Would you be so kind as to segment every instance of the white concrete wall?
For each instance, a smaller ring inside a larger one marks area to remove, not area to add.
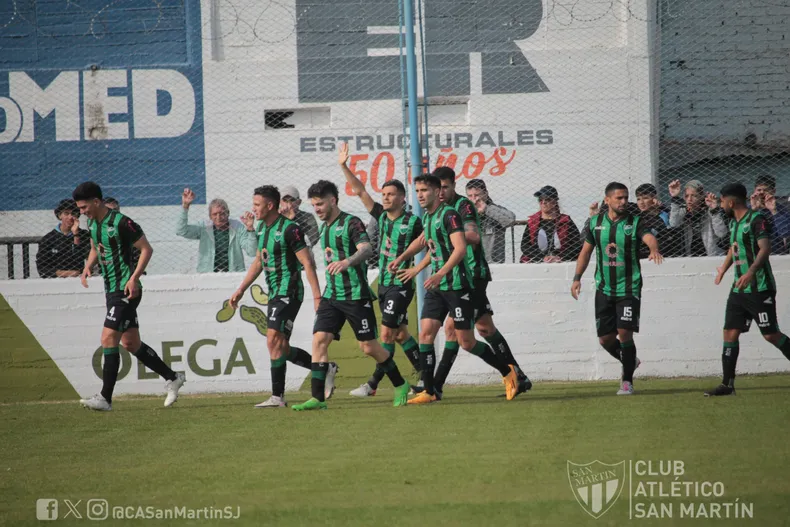
[[[145,279],[145,294],[139,313],[143,339],[161,354],[168,343],[180,343],[168,353],[182,357],[173,367],[188,372],[187,392],[263,391],[270,389],[269,363],[264,340],[249,323],[240,321],[238,312],[232,320],[220,325],[214,317],[241,279],[238,274],[199,276],[152,276]],[[574,269],[572,264],[515,265],[495,266],[489,296],[496,312],[495,320],[522,366],[534,381],[616,379],[620,374],[620,365],[598,346],[595,329],[593,270],[589,269],[583,282],[583,293],[578,303],[568,293]],[[642,364],[637,376],[704,376],[720,374],[721,334],[728,287],[713,285],[713,274],[720,259],[701,258],[671,260],[659,267],[647,262],[643,268],[645,277],[640,333],[634,338]],[[91,366],[91,355],[97,349],[104,312],[101,282],[93,278],[90,289],[84,291],[77,280],[0,281],[0,292],[81,394],[94,392],[100,383]],[[788,371],[790,364],[777,349],[762,340],[756,328],[742,338],[738,372],[745,373]],[[475,384],[499,382],[498,374],[473,355],[461,353],[448,382]],[[776,257],[771,259],[778,286],[777,308],[780,324],[790,324],[790,302],[782,300],[790,289],[790,257]],[[138,380],[136,364],[132,364],[131,373],[119,382],[117,393],[161,393],[162,380]],[[310,350],[313,311],[305,304],[297,320],[292,341],[296,345]],[[221,374],[209,377],[197,375],[186,361],[190,347],[203,338],[218,341],[195,351],[197,363],[207,370],[215,359],[221,362]],[[237,338],[242,340],[255,373],[240,365],[227,370]],[[305,369],[289,366],[287,390],[296,389],[308,373]],[[441,337],[436,343],[439,353],[443,344]],[[243,304],[254,305],[247,295]]]

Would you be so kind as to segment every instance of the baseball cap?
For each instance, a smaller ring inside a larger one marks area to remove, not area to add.
[[[281,198],[290,197],[296,199],[300,199],[299,191],[295,187],[290,185],[285,185],[280,191]]]
[[[546,186],[543,187],[533,195],[538,198],[559,199],[558,193],[557,189],[552,186]]]

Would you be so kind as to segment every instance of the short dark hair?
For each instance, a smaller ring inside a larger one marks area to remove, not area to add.
[[[395,187],[397,191],[405,195],[406,191],[404,185],[398,180],[394,180],[394,179],[384,183],[381,188],[389,187],[387,186]]]
[[[308,198],[325,198],[331,196],[339,201],[338,187],[333,182],[325,180],[319,180],[319,181],[310,186],[308,190]]]
[[[113,205],[117,207],[121,207],[119,202],[116,198],[112,197],[107,197],[103,199],[103,203],[106,205]]]
[[[480,190],[484,192],[488,192],[487,187],[484,181],[480,179],[473,179],[468,181],[466,185],[466,190],[475,189]]]
[[[735,198],[743,202],[745,202],[748,194],[745,186],[739,182],[731,183],[726,185],[721,189],[720,193],[722,198],[727,197]]]
[[[60,215],[64,212],[70,212],[74,215],[80,216],[79,209],[77,206],[75,201],[71,199],[62,199],[59,203],[54,210],[55,217],[59,219]]]
[[[73,192],[72,196],[75,201],[85,201],[93,199],[103,200],[103,196],[102,191],[99,185],[91,181],[87,181],[78,185]]]
[[[441,181],[436,175],[430,174],[424,174],[419,176],[414,179],[414,184],[421,183],[433,188],[440,189],[441,187]]]
[[[281,198],[279,190],[276,186],[268,185],[264,185],[259,187],[255,188],[254,195],[257,195],[273,201],[275,205],[275,207],[279,207],[280,200]]]
[[[436,168],[433,172],[432,175],[439,179],[441,183],[441,181],[446,181],[448,180],[454,183],[456,180],[456,174],[454,170],[449,167],[444,166]]]
[[[776,188],[776,179],[774,176],[763,174],[756,178],[755,186],[764,186],[768,187],[773,190],[777,189]]]
[[[628,191],[627,186],[619,182],[610,182],[605,188],[605,195],[608,196],[613,192],[617,190],[623,190]]]
[[[656,188],[653,184],[649,183],[645,183],[640,185],[636,189],[635,194],[638,198],[638,196],[645,196],[656,197],[658,193]]]

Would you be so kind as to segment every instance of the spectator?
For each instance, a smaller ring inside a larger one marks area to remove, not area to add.
[[[638,214],[642,216],[647,226],[651,229],[658,240],[662,255],[667,256],[673,256],[682,248],[680,240],[674,238],[675,230],[669,228],[669,223],[670,213],[659,201],[656,187],[650,183],[645,183],[637,187],[635,192],[637,200]],[[649,248],[644,244],[642,244],[640,256],[645,257],[649,256]]]
[[[505,246],[505,239],[506,229],[515,222],[515,214],[504,207],[494,204],[488,193],[485,181],[478,179],[472,179],[466,185],[466,197],[475,205],[481,224],[482,244],[488,261],[494,263],[504,263],[506,255]]]
[[[182,208],[177,225],[176,234],[184,238],[200,240],[197,273],[220,272],[243,272],[246,267],[244,261],[242,250],[252,257],[257,255],[257,238],[254,228],[254,216],[249,211],[242,216],[241,221],[229,219],[229,207],[223,199],[213,199],[209,205],[209,220],[199,224],[188,224],[188,210],[195,197],[194,191],[186,188],[182,196]]]
[[[576,259],[581,247],[581,240],[579,230],[569,216],[561,213],[558,192],[554,187],[545,186],[533,195],[538,198],[540,211],[528,218],[527,225],[521,241],[522,263],[555,263],[565,261],[572,261]]]
[[[681,184],[679,180],[674,180],[669,185],[669,193],[671,197],[670,218],[670,228],[681,228],[682,250],[679,254],[687,256],[708,256],[723,255],[725,251],[720,247],[719,242],[728,235],[729,231],[723,212],[719,205],[719,199],[712,193],[705,194],[702,183],[697,180],[691,180],[685,184],[684,198],[680,198]]]
[[[293,186],[288,185],[281,188],[281,192],[280,213],[286,217],[294,221],[301,226],[307,238],[307,245],[311,248],[318,244],[318,225],[314,216],[310,213],[299,209],[301,202],[299,191]]]
[[[776,196],[776,186],[775,177],[768,175],[762,175],[757,178],[754,192],[750,199],[752,209],[762,211],[765,217],[769,220],[772,237],[772,254],[790,254],[790,213],[788,209],[786,197]]]
[[[85,265],[85,261],[90,251],[90,233],[86,230],[80,229],[79,222],[80,213],[76,203],[70,199],[63,199],[54,210],[56,217],[59,221],[58,225],[41,239],[36,257],[36,266],[40,278],[71,277],[79,277]]]
[[[118,200],[113,197],[104,197],[103,202],[107,208],[120,212],[120,204]],[[131,268],[135,270],[140,257],[141,251],[136,247],[132,246],[132,259]],[[147,272],[144,272],[143,275],[147,275]]]

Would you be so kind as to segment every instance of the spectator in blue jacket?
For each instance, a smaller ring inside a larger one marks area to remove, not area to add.
[[[254,216],[248,212],[238,220],[229,219],[229,207],[223,199],[213,199],[209,205],[209,220],[196,224],[188,224],[188,210],[195,197],[194,192],[188,188],[182,193],[182,205],[176,229],[176,235],[189,239],[199,240],[199,255],[197,269],[198,273],[223,272],[243,272],[246,268],[242,251],[253,258],[257,253],[257,238],[254,227]]]
[[[775,177],[768,175],[762,175],[757,178],[754,192],[750,199],[752,209],[761,211],[770,220],[772,236],[772,254],[790,254],[790,211],[788,207],[787,197],[776,195],[776,182]]]

